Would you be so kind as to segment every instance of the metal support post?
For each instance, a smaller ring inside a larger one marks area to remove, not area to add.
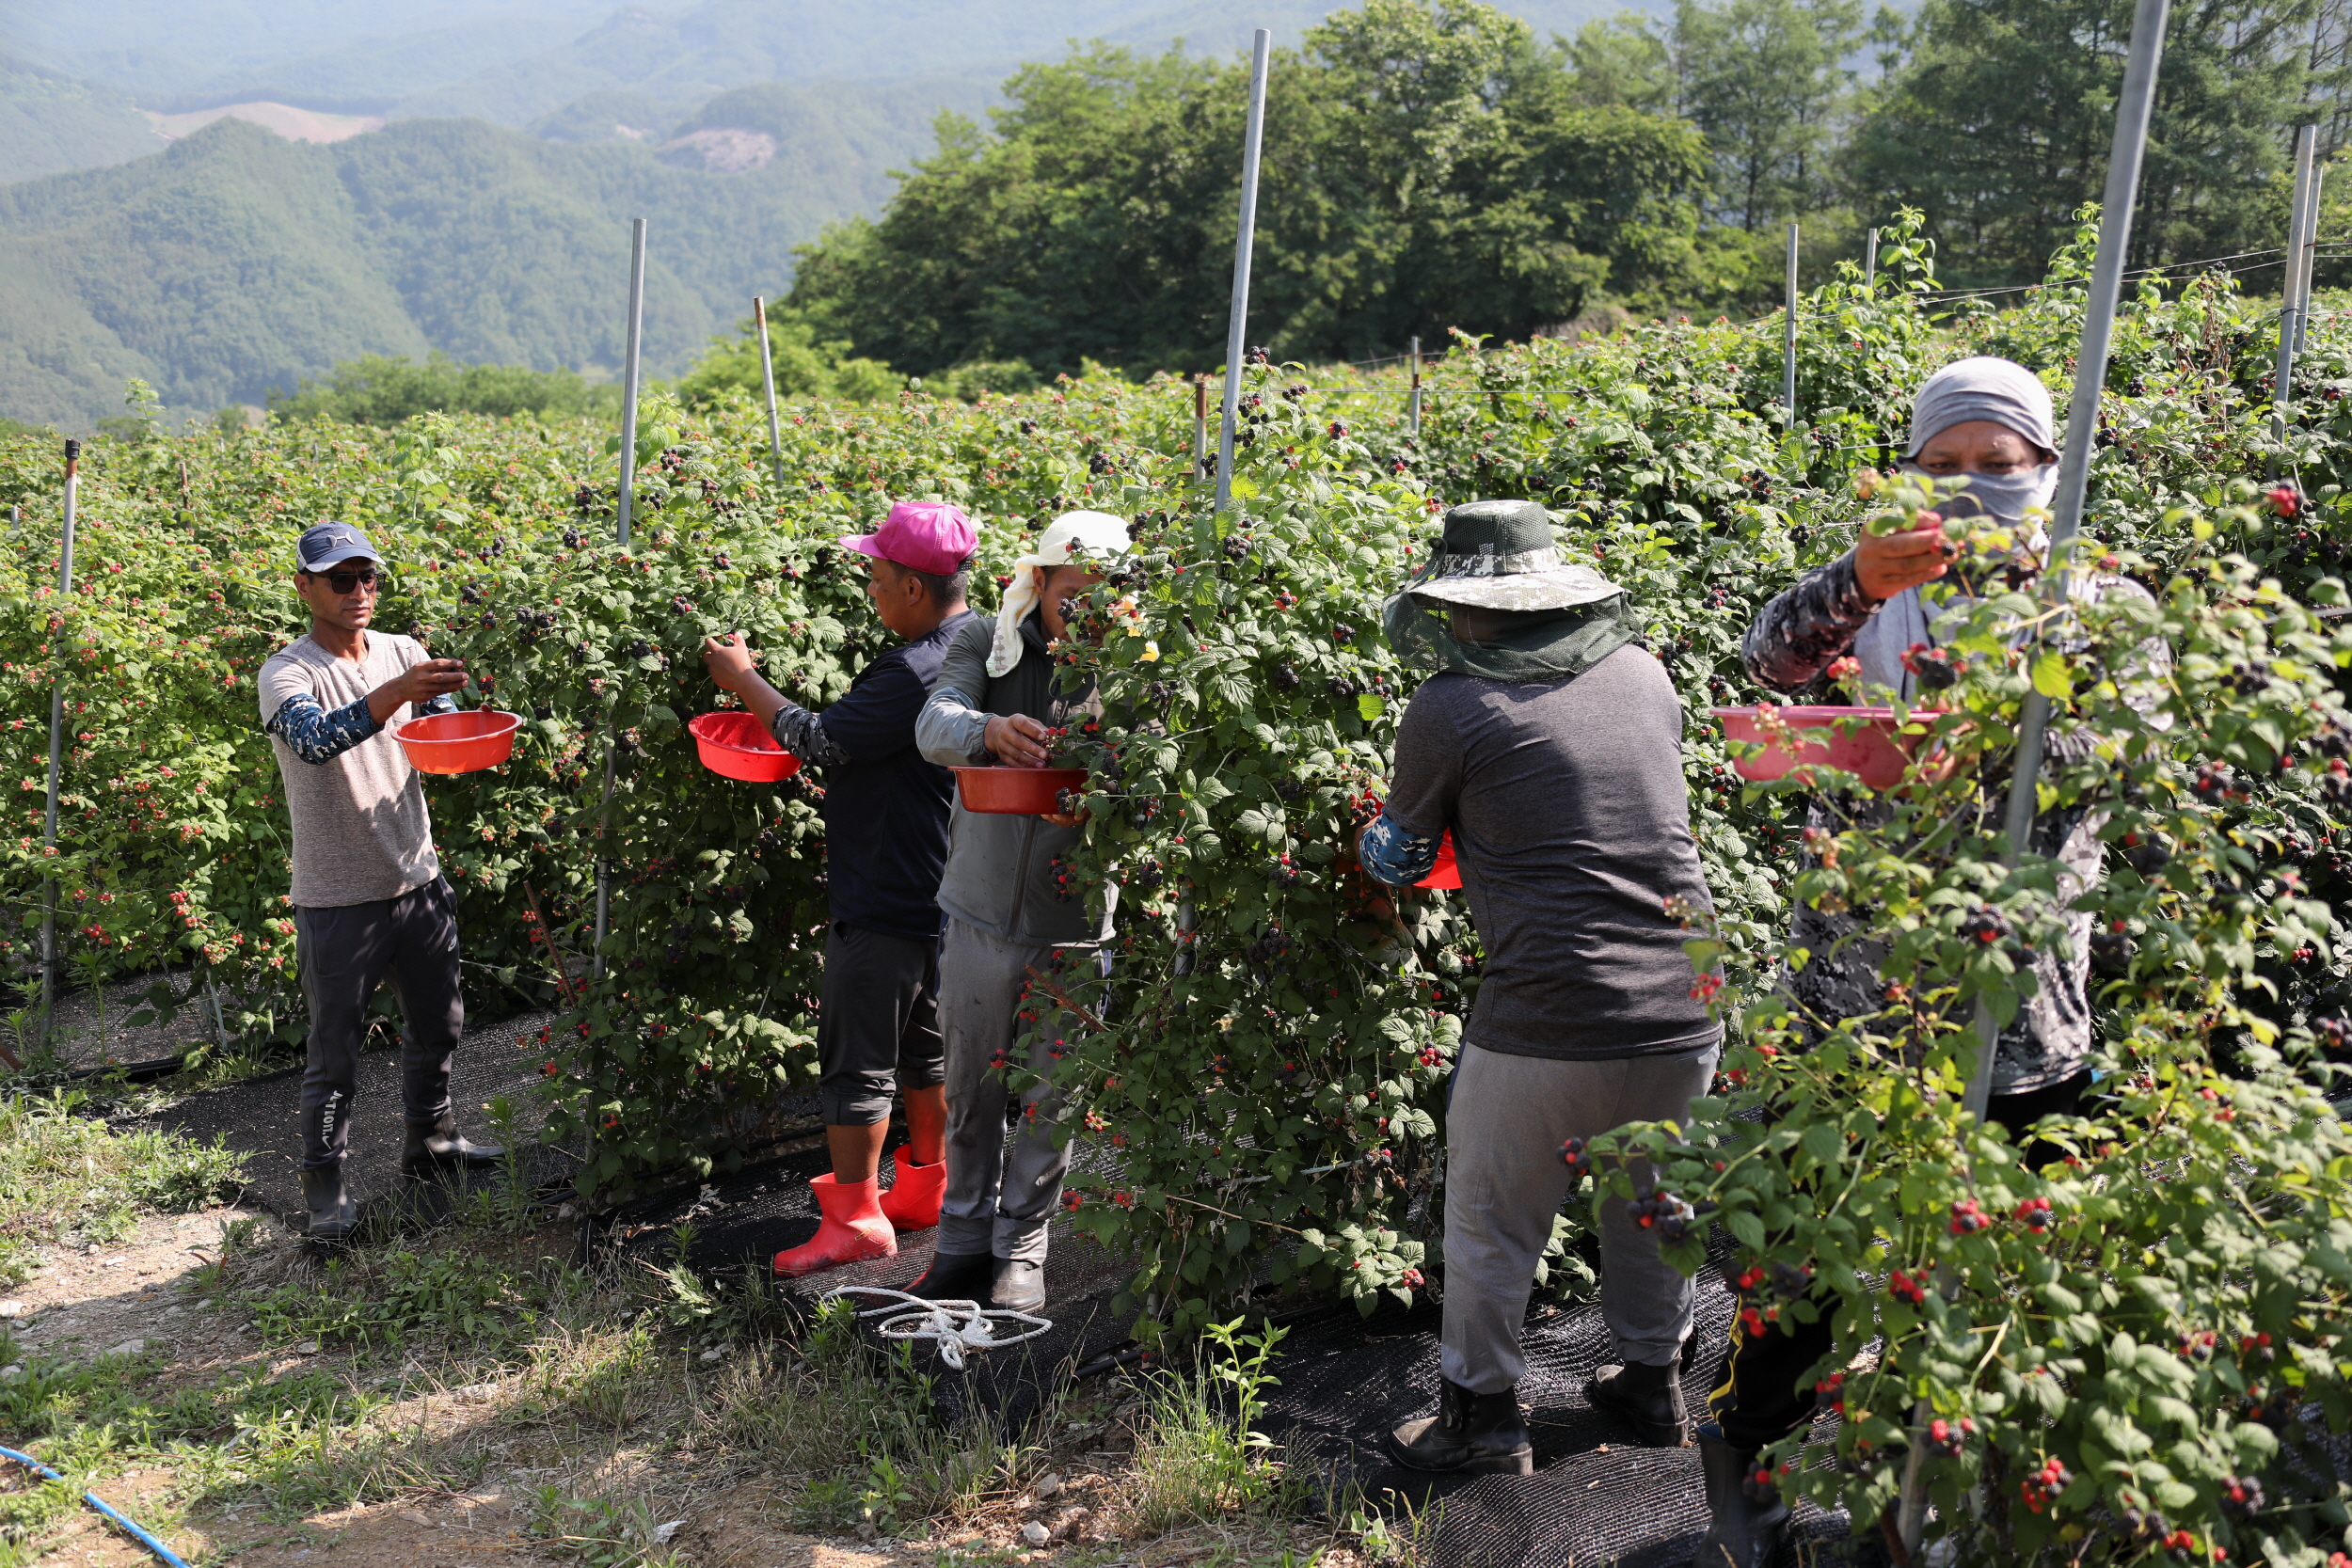
[[[2306,235],[2314,204],[2313,165],[2317,125],[2306,124],[2297,128],[2295,146],[2295,172],[2275,371],[2271,435],[2282,449],[2292,417],[2294,360],[2299,340],[2306,301],[2298,287],[2304,278]],[[2269,470],[2275,479],[2282,467],[2282,454],[2275,455]]]
[[[1793,431],[1796,422],[1797,319],[1799,306],[1798,273],[1800,225],[1792,220],[1788,227],[1787,246],[1783,399],[1788,429]]]
[[[56,853],[65,719],[62,668],[66,652],[63,635],[52,638],[52,656],[59,661],[60,673],[53,677],[43,844],[45,860]],[[65,476],[59,577],[60,616],[69,607],[73,586],[73,559],[78,503],[78,463],[80,443],[71,438],[65,442]],[[43,877],[43,917],[40,939],[41,981],[40,1038],[45,1049],[49,1041],[56,992],[56,883],[54,873]]]
[[[646,219],[632,219],[631,259],[624,381],[624,402],[616,526],[618,543],[629,544],[633,499],[634,476],[637,464],[635,451],[641,364],[641,336],[646,238]]]
[[[1253,37],[1251,75],[1245,140],[1237,236],[1229,325],[1229,337],[1216,479],[1216,506],[1221,510],[1230,504],[1246,330],[1271,33],[1260,27]]]
[[[2137,0],[2106,177],[2100,234],[2078,354],[2050,531],[2050,569],[2042,579],[2043,604],[2059,608],[2070,600],[2064,556],[2080,527],[2132,219],[2170,0]],[[2050,706],[2048,698],[2031,691],[2023,704],[2017,752],[2007,807],[2005,864],[2013,867],[2028,842],[2038,801],[2038,786]],[[1915,1558],[1925,1528],[1924,1433],[1914,1431],[1899,1504],[1897,1532],[1908,1554]],[[1979,1122],[1987,1111],[1997,1047],[1997,1027],[1990,1007],[1980,1002],[1974,1023],[1979,1050],[1963,1103]],[[1915,1428],[1929,1419],[1924,1401],[1915,1412]]]
[[[1207,423],[1208,388],[1206,374],[1195,374],[1194,382],[1193,473],[1196,480],[1206,478],[1208,466]]]
[[[780,426],[767,319],[763,296],[754,296],[754,304],[765,404],[770,432],[774,480],[780,496],[784,485],[784,467],[781,448]]]
[[[1408,426],[1411,436],[1417,440],[1421,436],[1422,403],[1421,339],[1415,335],[1409,341],[1410,386],[1408,400]]]
[[[1874,291],[1881,230],[1873,227],[1867,233],[1865,262],[1865,288]]]

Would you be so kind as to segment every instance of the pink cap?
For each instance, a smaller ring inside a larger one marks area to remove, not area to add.
[[[957,507],[946,502],[902,501],[897,504],[874,533],[840,537],[839,543],[850,549],[922,572],[944,576],[956,572],[972,556],[977,537],[967,516]]]

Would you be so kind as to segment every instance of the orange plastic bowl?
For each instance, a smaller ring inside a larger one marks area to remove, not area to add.
[[[688,727],[696,742],[702,765],[723,777],[743,782],[772,783],[787,779],[799,770],[802,760],[780,747],[764,725],[747,712],[729,710],[703,714],[691,721]]]
[[[1442,837],[1434,867],[1430,875],[1416,883],[1417,887],[1438,890],[1460,889],[1463,884],[1450,830]]]
[[[1060,813],[1058,799],[1062,791],[1085,792],[1089,774],[1084,768],[1037,768],[1008,767],[961,767],[954,768],[961,801],[967,811],[979,814],[1042,815]]]
[[[1797,732],[1795,755],[1765,733],[1757,706],[1712,709],[1732,740],[1769,745],[1767,749],[1737,759],[1732,765],[1742,778],[1766,783],[1794,773],[1801,783],[1811,784],[1810,768],[1821,765],[1853,774],[1874,791],[1891,788],[1902,781],[1913,750],[1924,736],[1901,734],[1894,710],[1883,707],[1791,706],[1770,709],[1789,731]],[[1937,714],[1913,710],[1912,721],[1932,720]]]
[[[414,768],[422,772],[442,775],[463,774],[489,768],[508,761],[521,719],[518,714],[487,708],[426,715],[405,721],[392,732]]]

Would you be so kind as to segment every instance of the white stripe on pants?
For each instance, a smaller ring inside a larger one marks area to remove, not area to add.
[[[1446,1379],[1483,1395],[1516,1386],[1526,1370],[1518,1339],[1539,1261],[1569,1183],[1559,1148],[1567,1137],[1592,1138],[1631,1121],[1687,1120],[1689,1103],[1709,1085],[1720,1047],[1713,1043],[1676,1054],[1579,1061],[1509,1054],[1466,1046],[1447,1113],[1445,1255],[1441,1369]],[[1657,1237],[1628,1219],[1623,1199],[1606,1196],[1600,1200],[1601,1306],[1619,1359],[1659,1366],[1675,1359],[1692,1328],[1692,1283],[1660,1259]],[[1645,1161],[1635,1166],[1636,1189],[1648,1179]]]

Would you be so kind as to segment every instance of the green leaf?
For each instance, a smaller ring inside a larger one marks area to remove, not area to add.
[[[2031,683],[2036,691],[2055,701],[2063,701],[2071,696],[2072,688],[2068,661],[2057,650],[2046,650],[2034,660],[2031,670]]]

